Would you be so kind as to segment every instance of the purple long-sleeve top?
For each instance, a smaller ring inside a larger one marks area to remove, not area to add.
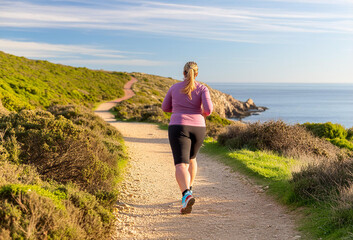
[[[195,85],[196,89],[191,93],[192,98],[190,101],[189,96],[181,92],[187,82],[183,81],[175,84],[169,89],[162,104],[163,111],[168,112],[172,112],[171,119],[169,125],[179,125],[198,126],[202,127],[206,126],[204,116],[207,116],[211,114],[213,109],[213,105],[210,96],[209,91],[207,87],[195,81]]]

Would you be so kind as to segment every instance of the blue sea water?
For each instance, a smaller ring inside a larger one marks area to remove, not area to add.
[[[236,99],[241,101],[245,101],[249,98],[253,99],[256,105],[270,108],[259,115],[253,115],[242,120],[245,121],[259,121],[276,120],[280,119],[291,124],[297,123],[312,122],[324,123],[325,122],[339,123],[347,128],[353,127],[353,84],[316,84],[272,83],[207,83],[211,87],[231,95]]]

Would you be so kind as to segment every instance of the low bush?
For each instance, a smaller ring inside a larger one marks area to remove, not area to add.
[[[305,127],[310,131],[314,133],[317,137],[323,138],[336,139],[334,138],[345,139],[347,136],[347,132],[345,128],[342,125],[338,124],[334,124],[330,122],[326,122],[328,123],[307,123],[301,124]]]
[[[110,191],[116,187],[116,176],[118,176],[117,164],[120,159],[121,144],[118,140],[108,139],[104,139],[103,134],[95,134],[99,131],[89,131],[85,128],[76,124],[60,115],[56,117],[49,112],[41,110],[23,110],[18,113],[13,113],[0,118],[1,123],[5,122],[7,124],[1,124],[0,129],[6,131],[4,135],[5,147],[16,139],[19,146],[13,146],[7,147],[12,153],[8,155],[17,158],[12,160],[15,163],[33,164],[37,169],[40,175],[48,179],[52,179],[62,183],[73,182],[79,185],[81,188],[93,193],[97,191]],[[17,151],[21,153],[13,154]]]
[[[305,201],[330,200],[334,197],[335,199],[339,193],[341,189],[349,187],[353,182],[353,159],[345,159],[347,160],[323,161],[316,163],[312,163],[306,166],[302,167],[300,172],[293,173],[293,177],[292,182],[294,187],[294,191],[299,198]]]
[[[120,102],[117,106],[113,108],[113,112],[115,113],[115,117],[120,120],[140,121],[149,122],[153,122],[165,124],[169,123],[170,115],[171,114],[163,112],[161,108],[161,104],[133,104],[125,102]]]
[[[301,171],[293,173],[293,178],[290,182],[297,202],[311,208],[311,214],[309,215],[310,223],[308,220],[309,229],[318,237],[325,239],[351,239],[353,231],[353,159],[342,159],[344,160],[326,161],[317,162],[316,164],[312,163],[306,166],[302,167]]]
[[[100,204],[93,195],[81,191],[73,186],[68,186],[44,183],[41,183],[45,186],[17,184],[9,184],[0,186],[0,238],[7,239],[100,239],[105,239],[109,237],[113,229],[114,221],[114,216],[109,210],[100,205]]]
[[[0,239],[109,239],[114,227],[113,206],[117,199],[118,193],[116,189],[121,172],[120,167],[126,158],[121,135],[112,127],[96,116],[87,108],[76,106],[65,106],[57,105],[50,108],[51,112],[42,110],[23,110],[17,113],[12,112],[0,116]]]
[[[353,183],[351,182],[350,186],[342,188],[339,193],[339,197],[336,199],[336,203],[334,207],[333,208],[333,215],[331,220],[331,224],[336,228],[340,228],[348,226],[350,226],[350,230],[353,235]]]
[[[347,140],[352,141],[353,141],[353,126],[351,129],[350,127],[347,131]]]
[[[349,150],[353,151],[353,142],[346,139],[335,138],[333,139],[327,139],[328,141],[337,146],[340,148],[348,149]]]
[[[324,140],[314,136],[303,127],[298,125],[288,125],[282,121],[270,121],[263,123],[258,122],[247,124],[235,124],[228,127],[227,131],[219,135],[218,140],[220,144],[227,146],[232,149],[237,149],[246,148],[254,150],[267,150],[274,151],[287,156],[298,158],[308,156],[330,159],[336,159],[341,157],[341,151],[335,146]]]
[[[334,124],[330,122],[326,122],[328,123],[307,123],[301,124],[305,127],[315,135],[328,141],[342,149],[346,149],[347,154],[351,156],[353,155],[352,150],[353,152],[353,134],[352,129],[345,129],[342,125],[338,124]]]

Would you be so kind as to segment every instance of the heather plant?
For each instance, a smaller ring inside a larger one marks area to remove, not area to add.
[[[312,206],[312,217],[314,220],[309,224],[318,230],[319,236],[329,236],[328,239],[351,239],[353,231],[353,183],[353,158],[345,159],[329,161],[323,161],[307,165],[302,167],[301,171],[293,173],[293,177],[290,182],[295,196],[296,201],[307,206]]]
[[[352,180],[349,186],[342,187],[339,192],[339,197],[335,199],[335,204],[333,208],[333,215],[331,221],[331,223],[334,227],[339,228],[347,226],[350,226],[350,230],[352,234],[353,232],[353,183]]]
[[[293,177],[292,181],[294,188],[293,188],[296,195],[301,199],[305,201],[330,200],[334,197],[337,198],[341,189],[349,188],[353,182],[353,159],[346,159],[344,160],[322,161],[318,163],[312,163],[302,167],[301,171],[293,173]]]
[[[38,185],[16,184],[13,183],[0,185],[0,238],[5,239],[104,239],[109,238],[113,230],[114,221],[114,217],[110,210],[102,206],[94,196],[86,192],[81,191],[74,186],[68,185],[59,185],[54,183],[42,182]]]
[[[116,185],[118,173],[118,161],[123,161],[121,143],[118,139],[110,138],[105,138],[103,134],[96,134],[100,131],[90,131],[86,128],[76,124],[60,115],[56,117],[49,112],[41,110],[23,110],[18,113],[13,113],[7,116],[0,117],[0,122],[7,122],[4,124],[0,125],[0,129],[10,129],[4,135],[5,143],[12,139],[16,139],[20,146],[18,159],[12,160],[14,163],[31,164],[36,167],[40,175],[48,179],[52,179],[60,183],[74,182],[82,188],[92,193],[100,191],[112,191]],[[14,151],[11,145],[9,151]]]
[[[287,156],[298,158],[306,156],[312,156],[312,157],[336,159],[341,156],[341,151],[335,146],[324,140],[314,136],[303,127],[298,125],[289,125],[281,121],[267,121],[269,122],[262,123],[258,122],[245,125],[243,124],[230,125],[227,130],[218,136],[218,140],[220,144],[227,146],[232,149],[237,149],[246,148],[256,150],[267,150],[274,151]]]
[[[96,117],[91,110],[78,106],[60,106],[51,106],[50,111],[38,110],[23,110],[17,113],[13,112],[0,117],[0,238],[9,239],[104,239],[110,238],[114,225],[114,217],[112,209],[118,195],[116,188],[121,172],[120,165],[125,162],[126,156],[120,133],[102,120]]]

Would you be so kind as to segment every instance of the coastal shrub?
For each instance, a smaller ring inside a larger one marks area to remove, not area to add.
[[[293,178],[291,181],[293,184],[293,188],[296,195],[301,199],[305,201],[313,201],[322,200],[330,201],[333,199],[337,199],[341,190],[348,188],[352,185],[353,181],[353,159],[344,159],[346,160],[323,161],[316,163],[312,163],[305,166],[298,172],[292,174]]]
[[[142,121],[147,122],[153,122],[166,124],[168,123],[170,118],[170,114],[164,112],[161,108],[161,104],[152,104],[154,105],[146,104],[141,104],[139,105],[135,104],[132,108],[131,104],[124,102],[120,102],[117,106],[113,108],[113,112],[115,113],[115,117],[120,120]]]
[[[350,127],[347,131],[347,140],[352,141],[353,141],[353,126],[351,129]]]
[[[72,186],[59,185],[42,182],[41,186],[37,185],[9,184],[0,186],[0,236],[4,239],[105,239],[109,238],[113,230],[114,222],[114,216],[109,210],[100,205],[94,196],[88,193],[83,192]]]
[[[333,208],[332,218],[331,219],[331,223],[335,228],[339,228],[343,227],[350,226],[350,230],[352,233],[353,229],[353,181],[349,186],[345,187],[342,188],[339,193],[339,197],[335,200],[335,204]]]
[[[353,142],[346,139],[335,138],[333,139],[327,139],[328,141],[337,146],[340,148],[343,148],[353,151]]]
[[[207,121],[218,125],[225,126],[231,125],[234,122],[225,118],[220,117],[219,114],[215,113],[213,113],[205,119],[207,120]]]
[[[227,146],[232,149],[237,149],[246,148],[254,150],[267,150],[274,151],[287,156],[298,158],[305,156],[311,156],[323,158],[336,159],[340,156],[341,153],[339,149],[328,142],[314,136],[303,127],[298,125],[289,125],[281,121],[269,121],[262,123],[259,122],[246,124],[238,124],[229,126],[227,130],[218,136],[218,140],[220,144]]]
[[[124,161],[120,139],[105,138],[103,133],[97,133],[100,131],[90,131],[86,128],[76,124],[60,115],[56,117],[49,112],[41,110],[23,110],[18,113],[12,113],[7,116],[0,117],[0,130],[6,131],[3,137],[5,142],[17,141],[17,146],[13,147],[11,144],[3,145],[6,151],[17,151],[17,159],[8,159],[14,163],[29,164],[34,165],[41,176],[47,179],[52,179],[58,182],[63,183],[73,182],[82,188],[92,193],[104,191],[112,191],[116,186],[119,174],[118,165],[118,161]],[[12,152],[9,156],[16,156]]]
[[[305,127],[310,131],[314,133],[317,136],[322,138],[335,139],[335,138],[344,139],[347,137],[347,132],[345,128],[342,125],[338,124],[334,124],[330,122],[326,122],[328,123],[307,123],[301,124]]]
[[[42,182],[38,173],[34,167],[29,165],[22,164],[18,165],[19,164],[13,164],[5,159],[1,161],[0,162],[0,186],[11,183],[12,184],[16,184],[20,183],[28,185],[34,185],[41,184]]]
[[[48,108],[47,110],[55,116],[57,117],[62,116],[67,119],[71,121],[76,125],[77,125],[94,132],[95,134],[99,134],[101,137],[118,141],[117,146],[119,151],[123,152],[123,147],[120,141],[122,141],[122,137],[121,133],[117,131],[114,127],[107,123],[101,118],[95,114],[91,110],[86,107],[79,105],[72,104],[70,105],[55,105]]]
[[[118,194],[116,188],[121,172],[120,166],[126,160],[126,154],[122,142],[122,137],[116,130],[102,120],[97,118],[88,108],[72,106],[51,106],[52,113],[42,110],[23,110],[17,113],[13,112],[5,115],[0,115],[0,239],[109,239],[114,229],[113,206],[117,199]]]

